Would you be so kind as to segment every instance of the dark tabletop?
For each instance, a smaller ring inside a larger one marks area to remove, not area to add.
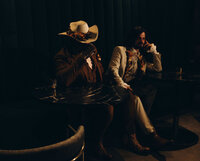
[[[120,92],[120,95],[119,92],[120,91],[117,87],[110,85],[106,85],[100,84],[102,85],[94,85],[86,87],[71,87],[61,91],[62,90],[56,90],[51,88],[51,86],[46,86],[35,88],[34,92],[34,96],[38,99],[44,101],[52,103],[71,104],[113,104],[118,103],[122,100],[122,96]]]
[[[175,72],[161,72],[159,73],[148,73],[146,76],[147,78],[159,80],[164,81],[168,81],[170,82],[175,81],[173,82],[191,83],[200,84],[200,74],[198,73],[180,73],[182,74]]]

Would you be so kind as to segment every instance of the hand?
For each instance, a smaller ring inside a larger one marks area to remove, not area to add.
[[[84,59],[88,59],[87,58],[92,56],[93,54],[97,53],[97,50],[95,46],[91,43],[87,44],[84,44],[83,50],[82,54],[83,54]]]
[[[129,91],[133,92],[133,89],[130,87],[131,86],[125,83],[123,86],[123,87]]]
[[[133,92],[133,90],[130,86],[126,88],[128,89],[126,90]]]
[[[150,49],[152,45],[146,40],[144,46],[143,44],[143,49],[146,51],[150,50]]]
[[[144,63],[145,64],[141,64],[141,66],[140,70],[144,73],[146,72],[146,64]]]

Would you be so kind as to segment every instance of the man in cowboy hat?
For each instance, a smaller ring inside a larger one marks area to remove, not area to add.
[[[60,33],[59,34],[65,42],[64,46],[60,50],[56,55],[55,58],[56,77],[59,86],[66,87],[72,86],[76,87],[89,86],[87,85],[103,81],[102,75],[103,73],[103,67],[101,63],[101,60],[96,48],[92,43],[96,41],[98,37],[98,28],[95,24],[89,28],[87,23],[83,21],[78,21],[76,22],[71,22],[69,28],[66,32]],[[96,129],[89,129],[89,134],[86,129],[86,144],[89,138],[90,147],[96,155],[108,159],[112,157],[106,150],[103,145],[103,137],[106,130],[112,119],[113,107],[112,105],[101,105],[101,114],[97,114],[93,107],[89,114],[93,119],[89,122],[95,124]],[[87,137],[87,133],[89,136]]]

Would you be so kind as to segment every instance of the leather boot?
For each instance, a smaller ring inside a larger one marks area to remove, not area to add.
[[[169,140],[164,138],[160,136],[155,132],[151,133],[148,137],[148,145],[153,148],[160,148],[165,146],[169,144],[171,141],[169,141]]]
[[[127,149],[128,148],[134,152],[140,154],[144,155],[149,153],[150,152],[150,148],[148,147],[142,146],[139,142],[136,136],[136,133],[129,135],[125,135],[123,138],[124,147],[125,145]]]

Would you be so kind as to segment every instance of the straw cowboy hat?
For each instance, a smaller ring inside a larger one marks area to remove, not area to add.
[[[71,22],[69,26],[69,30],[65,32],[60,33],[57,35],[64,36],[68,36],[76,40],[81,43],[90,43],[96,41],[98,37],[98,29],[97,25],[94,25],[90,27],[88,25],[85,21],[79,20],[81,21]]]

